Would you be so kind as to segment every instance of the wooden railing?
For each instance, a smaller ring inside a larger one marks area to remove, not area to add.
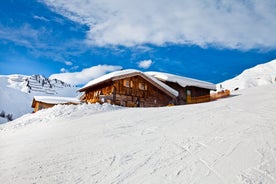
[[[211,100],[215,100],[221,98],[227,97],[230,96],[230,90],[222,90],[224,91],[220,91],[216,93],[211,93],[210,98],[211,96]]]
[[[187,104],[199,103],[206,102],[207,102],[211,100],[210,95],[206,95],[197,97],[192,97],[189,95],[187,95]]]
[[[206,102],[214,100],[221,98],[227,97],[230,96],[230,90],[222,90],[224,91],[220,91],[216,93],[211,93],[210,95],[206,95],[197,97],[192,97],[189,95],[187,95],[187,104],[191,104],[198,103]]]

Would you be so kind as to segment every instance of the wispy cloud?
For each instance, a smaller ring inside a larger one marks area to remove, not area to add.
[[[99,65],[88,68],[86,68],[79,72],[66,72],[66,70],[60,71],[62,72],[64,71],[65,73],[54,74],[49,77],[49,78],[54,79],[56,79],[55,78],[63,81],[67,83],[74,84],[84,84],[91,80],[103,75],[107,73],[108,72],[110,72],[122,69],[122,67],[121,66],[103,65]]]
[[[66,61],[65,64],[68,66],[70,66],[74,64],[70,61]]]
[[[138,64],[138,66],[139,68],[148,69],[152,64],[153,63],[152,60],[142,60],[144,61],[140,61]]]
[[[45,18],[46,17],[34,15],[33,18],[36,19],[47,22],[49,22],[49,19]]]
[[[72,70],[76,70],[80,67],[78,65],[77,66],[73,66],[69,69]]]
[[[64,68],[62,68],[61,67],[60,72],[64,73],[69,71],[68,70]]]
[[[145,44],[163,45],[167,43],[197,45],[203,47],[207,47],[210,45],[218,47],[236,49],[269,48],[276,48],[276,36],[275,38],[276,23],[275,19],[276,15],[276,1],[272,0],[259,1],[253,0],[242,1],[238,0],[228,1],[229,0],[207,1],[203,0],[193,1],[185,0],[181,1],[177,0],[149,0],[141,2],[140,0],[119,0],[115,1],[105,0],[100,1],[92,0],[82,0],[78,1],[64,0],[44,0],[42,1],[57,12],[70,19],[77,22],[88,25],[90,29],[87,33],[87,43],[101,46],[112,45],[116,45],[131,46]]]
[[[61,42],[57,42],[55,36],[56,32],[53,31],[53,28],[45,27],[41,27],[35,28],[30,24],[25,23],[17,27],[7,27],[0,24],[0,40],[11,42],[16,45],[25,47],[33,56],[38,57],[50,58],[55,61],[63,62],[68,66],[72,66],[73,62],[66,60],[72,56],[77,56],[84,52],[86,52],[88,48],[85,44],[83,40],[75,38],[66,38]]]
[[[28,24],[24,24],[18,28],[13,28],[5,27],[0,25],[0,39],[10,41],[16,44],[16,45],[25,46],[28,48],[38,48],[45,47],[45,45],[38,41],[45,31],[44,29],[34,29]]]

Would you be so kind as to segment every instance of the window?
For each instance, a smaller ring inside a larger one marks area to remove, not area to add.
[[[139,89],[142,90],[147,90],[147,85],[144,83],[139,83]]]
[[[123,84],[125,87],[131,87],[132,89],[133,85],[133,81],[131,81],[128,79],[124,79]]]
[[[125,79],[123,82],[123,84],[125,87],[129,87],[130,85],[130,81]]]
[[[103,93],[99,90],[98,90],[94,92],[94,98],[97,98]]]

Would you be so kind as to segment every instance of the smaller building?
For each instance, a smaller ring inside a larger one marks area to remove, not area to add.
[[[145,74],[153,77],[163,82],[167,85],[179,92],[178,93],[176,104],[179,105],[189,104],[196,103],[207,102],[211,100],[210,93],[212,90],[216,91],[216,85],[212,83],[205,81],[190,78],[162,72],[145,72]]]
[[[73,104],[75,105],[81,103],[79,102],[81,101],[76,98],[65,97],[53,96],[34,96],[33,99],[32,104],[32,108],[34,108],[34,112],[37,112],[39,110],[49,108],[59,104]]]

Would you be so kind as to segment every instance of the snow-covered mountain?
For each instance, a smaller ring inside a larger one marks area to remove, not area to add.
[[[33,114],[29,114],[8,123],[0,125],[0,183],[10,184],[17,183],[93,183],[104,184],[108,183],[121,184],[133,183],[158,184],[168,183],[219,184],[275,184],[276,180],[276,110],[276,94],[268,91],[276,91],[276,84],[269,85],[235,91],[233,97],[211,102],[191,105],[156,108],[124,108],[105,104],[59,105],[49,109],[45,109]]]
[[[245,70],[239,75],[236,77],[225,81],[216,85],[218,90],[222,88],[232,90],[243,89],[251,87],[260,86],[269,84],[274,83],[276,83],[276,59],[269,62],[262,64],[256,66]]]
[[[12,114],[13,119],[28,113],[32,112],[31,104],[33,96],[37,95],[50,96],[62,96],[75,97],[77,89],[76,87],[56,79],[51,80],[43,76],[39,75],[35,75],[29,76],[15,74],[17,75],[0,75],[0,113],[4,112],[5,115]],[[5,118],[0,117],[0,123],[6,122]]]

